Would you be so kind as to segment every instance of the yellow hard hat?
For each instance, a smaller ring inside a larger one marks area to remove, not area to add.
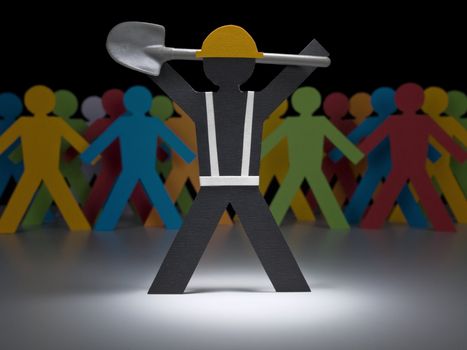
[[[202,45],[202,49],[196,52],[196,57],[207,58],[261,58],[265,55],[258,50],[255,42],[249,33],[241,27],[233,25],[226,25],[216,29],[207,36]]]

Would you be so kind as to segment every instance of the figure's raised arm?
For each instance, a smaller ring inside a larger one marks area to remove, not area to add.
[[[24,126],[24,122],[21,118],[17,121],[10,127],[1,135],[0,136],[0,154],[5,152],[21,135],[21,130]]]
[[[369,134],[374,131],[379,124],[377,118],[370,119],[372,118],[366,120],[350,132],[347,136],[348,140],[349,140],[355,144],[357,144],[365,137]],[[328,155],[333,162],[337,162],[341,160],[343,156],[342,152],[338,148],[334,148]]]
[[[460,146],[452,140],[448,134],[431,119],[427,117],[426,122],[429,126],[430,135],[438,141],[456,160],[460,162],[464,162],[467,158],[467,153],[463,150],[461,146]]]
[[[359,145],[360,150],[364,152],[367,155],[387,137],[389,131],[391,120],[394,117],[389,117],[373,132],[362,142]]]
[[[317,67],[301,66],[288,66],[282,70],[266,88],[256,94],[255,99],[255,105],[259,105],[263,114],[264,118],[266,118],[275,110],[277,106],[295,91],[316,68]],[[300,53],[300,55],[329,56],[329,53],[321,46],[317,40],[312,40]]]
[[[86,163],[90,163],[116,139],[119,137],[121,127],[120,126],[120,119],[117,119],[93,142],[89,146],[81,155],[80,158]]]
[[[197,115],[197,110],[196,106],[201,102],[202,95],[193,89],[191,85],[174,69],[166,62],[162,67],[159,76],[150,76],[151,79],[175,102],[191,117]]]
[[[195,158],[195,154],[171,131],[161,120],[155,119],[158,125],[158,131],[161,138],[176,152],[182,157],[185,162],[190,163]]]
[[[60,119],[58,119],[60,127],[61,132],[64,139],[75,149],[80,152],[83,152],[89,145],[88,143],[80,134],[64,121]]]
[[[327,119],[323,117],[322,123],[324,135],[354,164],[359,162],[365,155],[341,132]]]
[[[267,137],[263,140],[261,150],[261,158],[264,158],[283,138],[287,136],[286,130],[286,126],[287,122],[285,121],[280,125]]]

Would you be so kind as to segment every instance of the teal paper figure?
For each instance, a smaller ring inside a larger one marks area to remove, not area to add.
[[[20,116],[23,110],[23,105],[20,98],[16,95],[12,93],[0,93],[0,134],[3,134],[15,121],[18,116]],[[9,154],[21,144],[17,141],[7,149],[4,153],[0,155],[0,196],[2,196],[12,176],[17,183],[23,172],[23,167],[22,163],[16,164],[9,159]]]
[[[297,191],[300,191],[301,184],[306,179],[330,227],[334,229],[345,229],[349,227],[331,188],[322,170],[325,137],[343,151],[350,161],[356,163],[362,159],[363,153],[353,144],[324,116],[315,116],[314,114],[321,104],[321,96],[316,89],[309,87],[301,87],[292,95],[291,102],[294,109],[299,113],[298,117],[287,117],[283,123],[263,142],[262,156],[268,154],[283,138],[287,138],[289,154],[289,172],[274,198],[270,207],[272,214],[277,222],[281,223]]]
[[[127,113],[119,118],[100,135],[81,156],[84,162],[89,163],[108,147],[115,140],[119,139],[122,161],[122,170],[113,188],[95,225],[95,230],[114,230],[126,204],[136,186],[140,182],[153,205],[156,209],[167,228],[176,230],[181,224],[181,217],[168,195],[161,180],[155,171],[156,161],[156,151],[158,136],[162,139],[187,162],[191,162],[195,156],[159,119],[148,117],[147,114],[151,107],[152,99],[151,93],[145,87],[138,86],[130,88],[125,94],[124,101]]]

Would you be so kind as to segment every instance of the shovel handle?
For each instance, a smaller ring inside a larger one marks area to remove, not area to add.
[[[323,67],[327,67],[330,65],[331,61],[329,57],[320,56],[300,55],[284,54],[268,53],[264,53],[264,57],[257,59],[257,63],[267,64],[288,65],[306,66]]]

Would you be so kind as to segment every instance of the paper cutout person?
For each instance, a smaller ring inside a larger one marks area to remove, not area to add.
[[[440,158],[436,163],[427,165],[428,172],[436,182],[441,190],[455,218],[458,223],[467,223],[467,201],[451,170],[450,164],[451,160],[450,154],[437,143],[435,139],[432,144],[438,149],[441,154]],[[449,116],[442,116],[448,106],[448,95],[445,91],[438,87],[430,87],[425,90],[424,94],[425,98],[422,110],[434,120],[450,137],[455,138],[467,147],[467,130],[453,118]]]
[[[457,90],[453,90],[448,93],[448,107],[446,113],[454,118],[460,124],[467,130],[467,120],[464,116],[467,110],[467,96],[462,92]],[[465,196],[467,196],[467,163],[460,163],[451,158],[451,168],[455,177]]]
[[[342,159],[335,163],[333,162],[326,156],[323,161],[323,171],[329,181],[336,177],[337,183],[336,181],[334,192],[339,203],[342,205],[346,199],[349,201],[357,186],[357,182],[352,170],[351,163],[346,159]],[[355,127],[354,121],[350,118],[346,118],[348,114],[350,105],[349,100],[343,93],[335,92],[330,94],[324,99],[323,106],[324,113],[329,117],[334,126],[338,128],[344,135],[348,135]],[[325,150],[326,154],[330,152],[333,146],[327,139],[325,142]]]
[[[198,56],[203,58],[204,73],[219,89],[215,92],[198,93],[168,64],[164,64],[158,77],[153,78],[156,84],[192,118],[196,126],[201,188],[148,293],[183,293],[214,231],[221,216],[229,203],[233,206],[258,256],[276,291],[310,291],[308,286],[289,248],[273,218],[259,190],[259,171],[262,125],[265,119],[315,70],[311,67],[286,67],[263,91],[245,92],[239,88],[253,73],[256,58],[261,56],[252,37],[242,27],[227,25],[217,29],[206,37]],[[312,41],[301,54],[327,55],[326,51],[316,41]]]
[[[50,89],[44,86],[35,86],[26,91],[25,100],[26,107],[33,113],[33,118],[21,117],[4,133],[0,137],[0,153],[2,153],[19,138],[21,139],[24,168],[24,173],[20,179],[0,219],[0,233],[11,233],[15,232],[37,189],[44,182],[71,230],[89,230],[90,226],[73,196],[59,170],[61,137],[73,147],[80,152],[88,146],[87,142],[62,119],[48,116],[53,110],[55,106],[55,95]]]
[[[156,159],[157,140],[159,136],[173,148],[188,163],[194,159],[194,155],[159,119],[146,117],[151,106],[152,100],[151,92],[142,86],[136,86],[128,89],[124,96],[124,103],[127,113],[113,122],[89,147],[81,156],[82,160],[88,163],[115,141],[119,139],[122,161],[122,170],[106,202],[102,211],[95,224],[95,230],[114,230],[128,200],[137,184],[141,183],[152,204],[157,210],[167,228],[172,229],[178,228],[181,223],[181,218],[166,192],[162,182],[155,171]]]
[[[279,185],[283,182],[287,174],[289,164],[287,142],[285,139],[278,143],[278,145],[265,156],[262,158],[260,168],[260,192],[264,195],[271,184],[273,179],[275,178]],[[307,199],[302,191],[297,191],[291,203],[291,208],[297,220],[302,221],[314,221],[315,217],[313,211],[307,203]],[[287,113],[288,107],[288,101],[284,100],[279,106],[266,120],[263,125],[263,141],[277,128],[283,123],[284,119],[280,118]]]
[[[366,92],[358,92],[350,97],[349,102],[349,114],[353,117],[353,121],[356,127],[357,126],[363,123],[373,112],[373,108],[371,104],[371,95]],[[357,164],[353,166],[353,171],[355,178],[359,181],[365,172],[367,168],[367,159],[365,158]]]
[[[325,177],[322,168],[324,140],[326,138],[343,151],[350,160],[356,164],[363,156],[362,152],[345,137],[326,117],[313,115],[321,103],[321,96],[316,89],[309,87],[300,87],[293,95],[291,100],[293,108],[299,113],[299,117],[289,117],[264,141],[262,154],[267,155],[282,139],[287,138],[289,155],[289,170],[287,176],[273,199],[270,208],[276,222],[281,223],[290,205],[292,198],[300,189],[302,182],[306,179],[329,226],[334,229],[345,229],[349,226]],[[304,148],[308,152],[303,152]]]
[[[167,191],[173,202],[178,201],[183,192],[188,193],[185,185],[188,180],[198,193],[200,189],[199,176],[199,169],[198,162],[194,161],[190,163],[186,163],[178,154],[174,154],[172,160],[172,166],[166,178],[165,185]],[[165,125],[192,150],[197,154],[196,129],[195,124],[191,118],[174,102],[173,106],[178,114],[177,117],[166,118]],[[159,220],[156,211],[153,210],[147,220],[145,226],[154,226],[158,224]],[[185,194],[185,202],[180,207],[188,211],[182,209],[182,213],[187,214],[192,204],[193,199],[186,203],[187,198]],[[220,221],[221,224],[233,224],[227,212],[224,212]],[[172,103],[166,96],[158,96],[159,100],[158,104],[162,104],[162,101],[168,101],[172,107]],[[174,113],[171,112],[169,116]]]
[[[56,105],[53,113],[62,118],[72,128],[82,136],[87,127],[86,123],[83,119],[72,118],[77,112],[79,105],[77,98],[73,93],[67,90],[59,90],[55,92],[56,100]],[[81,162],[79,158],[75,158],[70,161],[62,161],[60,167],[61,172],[69,184],[70,188],[80,204],[84,203],[89,193],[90,189],[88,181],[81,170]],[[23,221],[22,226],[26,228],[42,225],[48,212],[52,206],[53,200],[46,187],[42,184],[39,190],[34,198],[30,207]],[[64,154],[69,146],[65,141],[61,145],[61,154]]]
[[[398,108],[402,113],[387,119],[368,137],[359,146],[367,155],[387,138],[389,138],[391,155],[392,168],[386,181],[379,192],[375,197],[373,204],[362,221],[361,226],[365,228],[381,228],[390,213],[397,198],[409,180],[412,184],[428,217],[436,230],[445,231],[456,231],[447,211],[432,184],[426,170],[426,156],[428,151],[429,137],[433,137],[438,142],[459,161],[465,161],[466,153],[428,116],[417,114],[418,110],[422,107],[424,100],[424,93],[421,87],[412,83],[408,83],[399,87],[396,92],[395,101]]]
[[[94,223],[99,213],[104,206],[105,202],[109,196],[122,168],[120,150],[120,144],[119,140],[114,140],[102,153],[102,160],[97,164],[101,166],[101,170],[97,177],[89,195],[84,205],[83,210],[90,223]],[[103,118],[95,120],[86,130],[85,137],[89,142],[93,141],[109,128],[118,118],[126,113],[123,101],[124,94],[122,90],[116,89],[110,89],[103,94],[102,99],[102,105],[109,118]],[[144,191],[139,183],[135,190],[138,194],[133,193],[130,200],[133,208],[143,222],[145,221],[152,207],[148,200],[146,199]]]
[[[359,223],[364,215],[379,184],[387,177],[391,170],[391,164],[389,140],[384,140],[367,155],[368,163],[368,167],[352,197],[344,211],[346,217],[351,224],[355,224]],[[368,118],[348,135],[349,139],[354,143],[358,143],[363,139],[378,129],[397,108],[395,102],[395,94],[394,90],[388,87],[382,87],[375,90],[371,97],[371,102],[376,115]],[[418,227],[426,227],[428,223],[424,214],[407,186],[404,186],[397,200],[402,210],[404,215],[411,226]],[[429,158],[433,161],[438,160],[439,154],[430,145]],[[342,156],[338,150],[333,150],[330,154],[330,158],[337,160]]]
[[[103,106],[102,98],[98,96],[90,96],[85,98],[81,104],[81,114],[85,119],[88,125],[88,127],[98,120],[104,118],[107,114]],[[95,165],[95,166],[87,164],[82,163],[81,166],[83,173],[87,178],[90,184],[96,176],[100,173],[100,165],[102,164],[102,160]],[[71,159],[73,156],[73,154],[70,155],[70,150],[68,150],[67,153]]]
[[[23,106],[22,102],[18,96],[12,93],[7,92],[0,94],[0,135],[4,133],[15,121],[17,117],[23,112]],[[20,145],[18,140],[7,149],[0,156],[0,197],[3,195],[10,179],[13,178],[17,183],[23,172],[23,165],[12,162],[9,158],[10,153]]]

